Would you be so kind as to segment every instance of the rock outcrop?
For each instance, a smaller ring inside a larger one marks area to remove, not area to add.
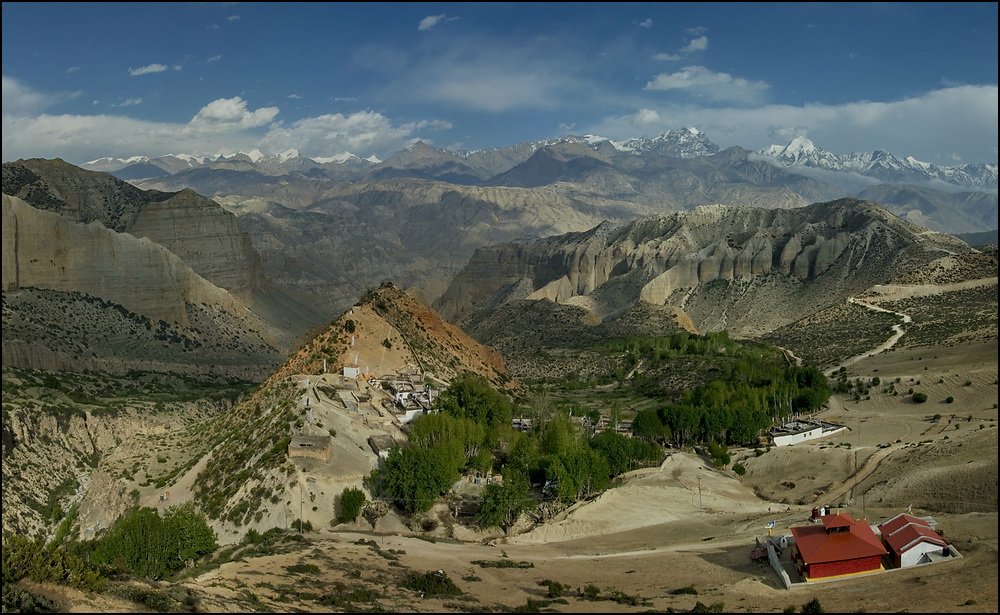
[[[151,319],[190,324],[185,307],[189,303],[214,305],[233,314],[240,312],[242,306],[226,291],[199,275],[173,252],[151,240],[109,230],[99,221],[86,224],[71,221],[57,214],[36,209],[20,199],[5,194],[2,198],[3,252],[3,289],[9,292],[25,286],[67,291],[87,289],[90,294],[110,300]]]
[[[603,320],[617,315],[638,301],[682,308],[701,331],[725,329],[737,335],[760,334],[902,273],[909,267],[949,252],[960,253],[971,249],[956,238],[931,232],[897,218],[874,203],[848,199],[795,209],[765,209],[712,205],[666,216],[647,217],[622,225],[602,224],[587,232],[500,244],[479,249],[434,307],[449,321],[462,323],[475,311],[490,311],[510,301],[543,299],[587,307]]]
[[[3,164],[3,194],[18,197],[35,208],[58,214],[68,221],[86,224],[98,222],[109,230],[148,239],[172,252],[190,268],[215,285],[245,299],[265,287],[262,265],[247,236],[241,231],[234,216],[212,201],[190,190],[173,193],[142,190],[106,174],[84,170],[59,160],[32,159]]]

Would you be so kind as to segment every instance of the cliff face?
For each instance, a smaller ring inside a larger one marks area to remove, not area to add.
[[[274,369],[299,335],[329,316],[281,285],[270,282],[248,235],[241,231],[234,216],[213,201],[186,189],[176,193],[141,190],[104,173],[87,171],[58,160],[24,160],[3,165],[3,241],[2,286],[5,295],[3,365],[41,369],[98,369],[118,374],[131,368],[206,374],[226,373],[235,378],[263,378]],[[107,302],[103,316],[85,304]],[[67,318],[51,318],[62,309]],[[71,311],[77,314],[77,322],[67,316]]]
[[[189,190],[184,190],[167,199],[151,203],[140,212],[125,232],[138,237],[145,237],[165,247],[178,256],[192,269],[214,284],[244,299],[250,298],[253,292],[265,289],[262,261],[251,245],[250,238],[240,230],[234,216],[213,202]]]
[[[489,311],[515,299],[543,299],[586,307],[603,319],[617,315],[638,301],[682,308],[700,331],[726,329],[738,335],[754,335],[788,322],[900,274],[912,266],[951,252],[967,252],[971,248],[953,237],[932,233],[899,219],[873,203],[847,199],[795,209],[761,209],[746,207],[705,206],[672,215],[644,218],[622,225],[603,224],[587,232],[496,245],[480,249],[434,306],[448,321],[461,323],[475,311]]]
[[[85,224],[99,223],[108,230],[148,239],[172,252],[190,268],[215,285],[243,298],[264,287],[263,267],[247,236],[241,232],[234,216],[212,201],[189,190],[172,193],[140,190],[109,175],[84,170],[59,160],[32,159],[3,164],[3,194],[17,197],[37,209],[58,214],[69,222]]]
[[[152,241],[109,230],[99,222],[84,224],[69,220],[57,214],[35,209],[20,199],[3,194],[2,201],[3,245],[3,289],[8,292],[23,287],[35,287],[66,291],[86,290],[90,294],[110,300],[151,319],[188,324],[186,303],[211,304],[234,314],[240,306],[228,292],[206,280],[168,249]]]

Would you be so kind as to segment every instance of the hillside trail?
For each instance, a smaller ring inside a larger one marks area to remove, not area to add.
[[[853,297],[848,297],[847,302],[855,304],[875,311],[894,314],[902,318],[902,323],[892,325],[893,335],[880,345],[871,350],[862,353],[841,361],[837,366],[828,369],[824,372],[824,376],[831,377],[843,367],[847,367],[863,359],[874,356],[891,348],[900,340],[905,333],[904,325],[911,323],[912,319],[909,315],[880,307]]]

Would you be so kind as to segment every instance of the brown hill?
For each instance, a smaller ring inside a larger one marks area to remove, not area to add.
[[[345,366],[356,366],[362,375],[378,379],[407,368],[414,369],[439,382],[446,383],[464,371],[471,371],[483,376],[497,389],[512,392],[519,390],[520,385],[507,374],[503,358],[497,351],[474,340],[458,327],[446,322],[415,292],[406,292],[387,281],[377,288],[369,291],[350,309],[313,337],[278,370],[270,380],[281,379],[296,374],[316,374],[324,372],[339,373]]]
[[[766,209],[713,205],[671,215],[642,218],[622,225],[602,224],[586,232],[499,244],[479,249],[434,305],[447,320],[461,324],[510,301],[544,299],[581,306],[603,319],[616,316],[640,301],[682,309],[699,331],[727,330],[736,337],[756,337],[858,294],[941,257],[973,252],[967,244],[953,237],[931,232],[900,219],[874,203],[848,199],[793,209]]]
[[[233,216],[214,202],[189,190],[173,193],[142,190],[104,173],[87,171],[58,160],[35,160],[3,164],[3,291],[12,300],[4,308],[4,365],[24,368],[72,370],[98,369],[116,373],[139,369],[218,374],[257,380],[272,372],[297,335],[319,320],[318,312],[301,298],[265,277],[261,260]],[[88,314],[82,320],[48,318],[72,305],[89,313],[80,298],[90,303],[112,303],[121,318]],[[119,345],[120,333],[134,330],[128,320],[147,329],[133,332]],[[19,316],[6,308],[17,305]],[[84,335],[73,332],[82,326]]]

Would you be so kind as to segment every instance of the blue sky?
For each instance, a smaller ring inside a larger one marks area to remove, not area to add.
[[[3,162],[32,157],[59,158],[78,164],[101,157],[156,156],[182,153],[211,155],[258,149],[268,155],[292,149],[317,159],[346,152],[383,159],[416,140],[451,149],[480,149],[572,135],[594,134],[620,140],[694,126],[719,145],[758,149],[805,135],[823,149],[840,154],[881,150],[941,165],[997,161],[998,3],[86,3],[4,2],[2,6]]]

